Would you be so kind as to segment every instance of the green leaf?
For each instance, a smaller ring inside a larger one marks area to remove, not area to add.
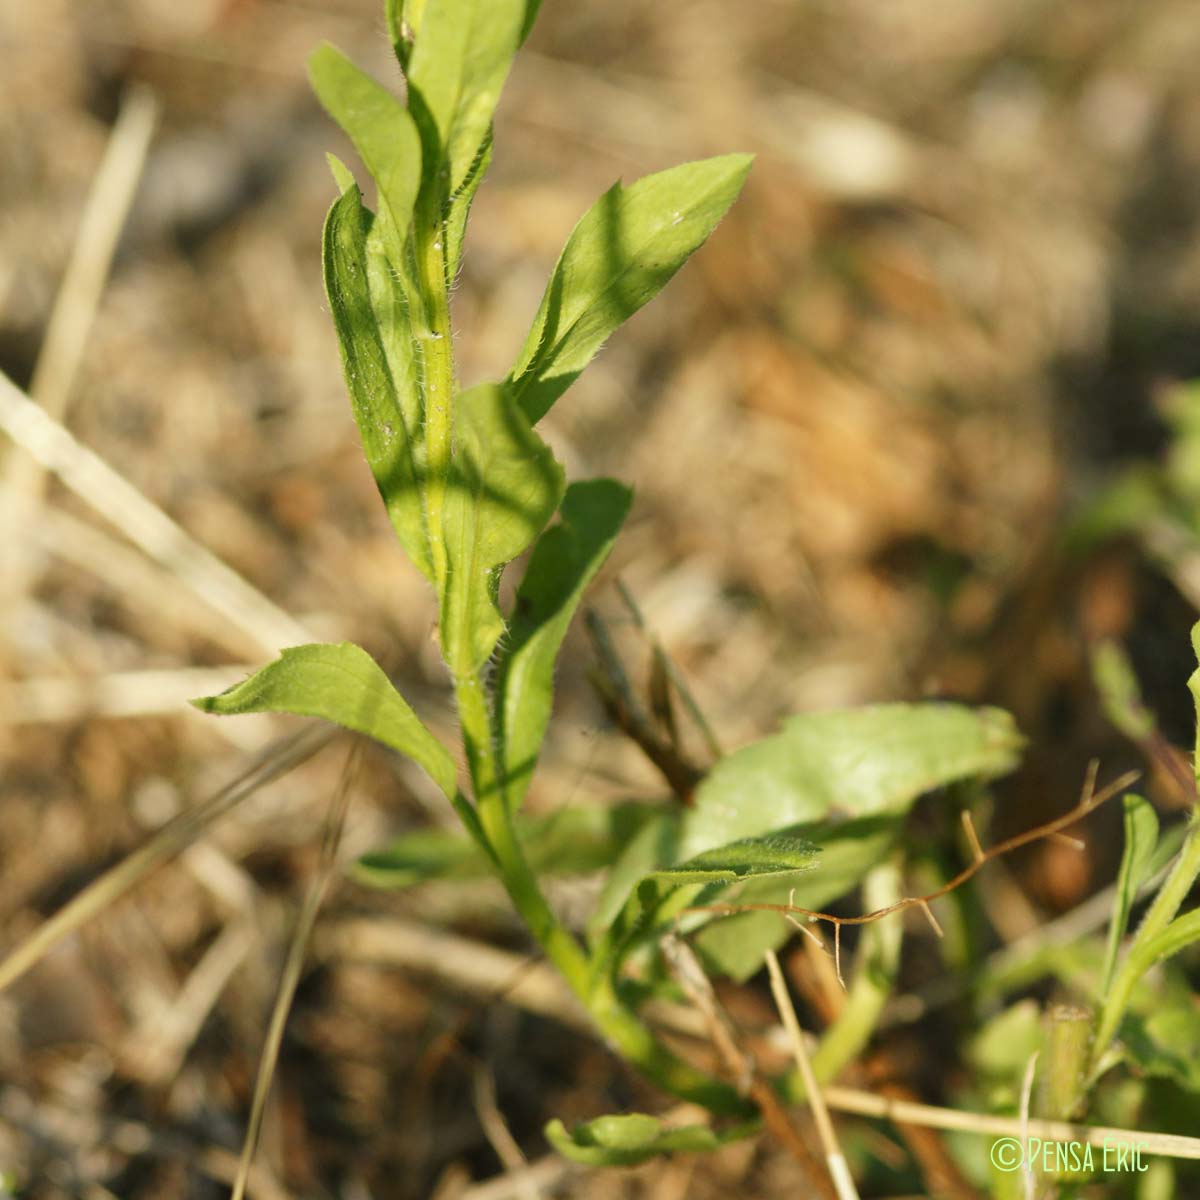
[[[436,148],[440,161],[426,163],[426,184],[450,196],[462,186],[489,132],[494,111],[526,23],[526,0],[426,0],[416,40],[408,61],[409,100],[427,128],[426,146]],[[442,183],[436,179],[443,166],[447,176]]]
[[[1115,974],[1120,944],[1128,925],[1129,916],[1141,885],[1148,876],[1158,839],[1159,823],[1153,808],[1143,797],[1133,794],[1123,796],[1124,818],[1124,848],[1118,876],[1101,985],[1101,994],[1107,994]]]
[[[1127,655],[1119,644],[1109,639],[1096,644],[1091,656],[1093,677],[1106,714],[1115,727],[1132,740],[1143,741],[1154,733],[1156,725],[1154,715],[1144,706],[1137,678]]]
[[[324,107],[349,137],[378,186],[380,212],[385,221],[389,254],[398,270],[404,264],[404,250],[421,179],[422,158],[419,134],[413,119],[399,100],[332,46],[327,43],[313,52],[308,61],[311,83]]]
[[[503,387],[487,383],[460,395],[456,407],[456,448],[443,516],[449,570],[443,597],[440,626],[444,654],[452,672],[460,679],[473,678],[489,657],[505,627],[495,602],[500,568],[522,553],[550,520],[563,495],[563,472],[548,448],[532,429]]]
[[[607,867],[630,840],[662,811],[659,806],[632,802],[608,807],[574,807],[561,809],[544,818],[516,818],[517,834],[530,867],[539,875],[578,875]],[[399,888],[434,879],[472,880],[490,876],[494,869],[490,860],[475,843],[454,830],[424,829],[406,834],[359,859],[353,872],[362,882],[381,888]]]
[[[781,882],[775,878],[749,882],[739,893],[736,903],[790,903],[812,910],[821,910],[858,887],[871,869],[887,858],[900,833],[902,822],[898,816],[884,815],[849,821],[811,823],[794,827],[792,833],[820,848],[819,870]],[[781,915],[769,912],[750,912],[715,919],[699,930],[692,941],[707,966],[741,983],[758,972],[766,950],[779,948],[795,931]]]
[[[1120,1034],[1128,1059],[1144,1074],[1172,1079],[1191,1092],[1200,1092],[1200,1006],[1187,985],[1163,990],[1163,994],[1154,994],[1150,1003],[1138,1006],[1142,1010],[1127,1012],[1121,1024]]]
[[[968,1043],[967,1054],[971,1065],[983,1075],[1001,1081],[1019,1080],[1032,1054],[1042,1048],[1042,1020],[1038,1003],[1031,999],[1022,999],[985,1022]]]
[[[962,778],[997,775],[1015,765],[1021,740],[1007,714],[993,709],[974,710],[956,705],[934,703],[919,705],[891,704],[791,717],[780,733],[741,749],[719,761],[697,790],[695,804],[684,818],[678,854],[691,856],[738,837],[762,835],[781,826],[821,848],[820,871],[796,880],[794,903],[817,910],[853,889],[890,850],[899,831],[901,818],[920,794]],[[766,949],[779,947],[789,935],[787,923],[773,913],[746,913],[709,922],[696,937],[696,947],[711,967],[741,981],[757,972]],[[794,887],[768,880],[749,884],[738,897],[741,902],[785,903]]]
[[[354,176],[350,168],[335,155],[327,152],[326,159],[340,194],[343,194],[357,186]]]
[[[395,531],[409,556],[429,580],[434,577],[422,502],[424,463],[418,366],[404,301],[387,259],[380,248],[372,214],[362,204],[358,188],[352,185],[331,207],[324,229],[323,250],[325,285],[338,338],[346,383],[365,452]]]
[[[693,809],[687,814],[680,852],[685,858],[740,838],[758,836],[772,830],[841,815],[849,817],[904,813],[921,794],[963,778],[991,778],[1014,768],[1023,742],[1008,714],[998,709],[971,709],[957,704],[928,703],[916,705],[888,704],[799,715],[788,719],[781,732],[737,751],[720,760],[698,788]]]
[[[575,227],[554,270],[531,329],[510,377],[519,403],[532,424],[537,422],[577,377],[613,331],[657,293],[711,233],[740,191],[751,163],[750,155],[733,154],[678,166],[640,179],[628,187],[617,184],[604,194]]]
[[[604,479],[572,484],[564,494],[559,522],[544,532],[536,544],[518,590],[510,626],[499,660],[496,693],[499,699],[500,741],[509,805],[518,808],[528,786],[552,711],[554,664],[564,637],[585,589],[607,557],[629,508],[631,494],[623,485]]]
[[[1131,956],[1139,969],[1139,974],[1143,974],[1156,964],[1179,953],[1200,940],[1200,907],[1189,911],[1171,921],[1162,931],[1143,941],[1139,938],[1132,949]]]
[[[611,925],[596,942],[599,948],[594,961],[598,969],[614,975],[632,950],[680,917],[689,907],[715,900],[729,886],[762,879],[794,879],[818,865],[819,849],[790,828],[762,837],[744,839],[699,855],[681,863],[652,870],[636,885],[635,898],[629,898]],[[688,914],[704,919],[703,914]]]
[[[279,659],[221,694],[191,701],[199,710],[220,715],[271,712],[320,717],[368,736],[412,759],[427,772],[448,798],[456,791],[456,766],[449,752],[426,728],[391,683],[386,674],[365,651],[352,643],[306,645],[283,650]]]
[[[738,1125],[722,1131],[699,1125],[670,1127],[656,1117],[639,1113],[603,1116],[575,1126],[569,1133],[561,1121],[556,1119],[548,1123],[544,1131],[549,1142],[561,1154],[573,1161],[592,1166],[632,1166],[664,1153],[679,1152],[694,1153],[711,1151],[731,1142],[755,1134],[760,1127],[757,1123]]]
[[[754,878],[789,876],[810,870],[817,865],[818,848],[803,838],[781,832],[764,836],[747,838],[702,853],[674,866],[657,869],[650,877],[670,886],[685,886],[701,883],[733,883]]]

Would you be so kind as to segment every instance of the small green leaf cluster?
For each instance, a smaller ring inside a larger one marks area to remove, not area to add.
[[[498,792],[515,812],[528,785],[550,714],[554,659],[584,588],[602,564],[629,507],[628,489],[608,479],[566,485],[562,469],[534,428],[619,324],[655,295],[712,230],[742,187],[750,159],[732,155],[677,167],[607,192],[577,224],[549,281],[528,336],[507,378],[462,390],[455,375],[449,289],[459,270],[470,205],[491,161],[493,114],[512,61],[536,14],[535,0],[392,0],[387,21],[408,93],[404,102],[329,45],[316,50],[308,63],[315,92],[347,135],[375,185],[375,209],[369,209],[349,167],[330,157],[340,194],[329,212],[322,241],[325,282],[354,414],[372,472],[399,541],[437,595],[439,643],[455,687],[476,804]],[[448,796],[457,788],[432,735],[354,646],[293,649],[260,676],[202,705],[212,712],[285,711],[318,715],[377,737],[421,763]],[[499,611],[500,572],[531,546],[533,551],[511,612]]]

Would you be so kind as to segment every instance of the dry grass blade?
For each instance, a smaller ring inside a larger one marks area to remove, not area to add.
[[[216,611],[250,635],[266,652],[275,653],[281,646],[307,643],[314,639],[303,626],[201,544],[99,456],[78,442],[73,435],[27,396],[5,376],[0,373],[0,429],[145,552],[173,572]]]
[[[1023,1130],[1021,1138],[1023,1144],[1028,1144],[1031,1101],[1039,1054],[1036,1050],[1028,1060],[1024,1073],[1020,1097],[1019,1114]],[[1034,1200],[1035,1190],[1035,1181],[1033,1165],[1028,1156],[1023,1156],[1025,1160],[1022,1164],[1023,1187],[1026,1200]]]
[[[155,1014],[155,1019],[143,1022],[129,1037],[126,1057],[134,1063],[140,1079],[164,1085],[177,1076],[189,1048],[194,1042],[228,982],[255,946],[256,939],[252,923],[244,917],[229,923],[206,951],[181,988],[170,1007]]]
[[[770,978],[771,991],[788,1036],[794,1059],[804,1081],[806,1093],[839,1200],[859,1200],[859,1194],[838,1141],[803,1041],[803,1035],[782,974],[777,956],[773,950],[768,949],[765,956]]]
[[[158,117],[159,104],[153,92],[144,86],[133,86],[126,92],[98,171],[94,179],[30,383],[30,396],[52,419],[63,420],[123,227],[134,197]],[[8,463],[0,504],[12,531],[29,527],[40,504],[44,482],[43,465],[32,459],[21,457]],[[31,555],[15,538],[10,546],[4,588],[10,597],[26,593],[31,573]]]
[[[1043,1142],[1081,1142],[1100,1148],[1106,1144],[1139,1145],[1147,1154],[1189,1160],[1200,1160],[1200,1138],[1136,1130],[1075,1124],[1069,1122],[978,1114],[885,1097],[861,1090],[831,1085],[823,1090],[824,1100],[831,1109],[863,1116],[887,1119],[897,1123],[990,1136],[1039,1139]]]
[[[232,1200],[243,1200],[260,1134],[268,1097],[287,1019],[302,970],[316,918],[337,865],[337,857],[349,801],[350,791],[363,742],[357,739],[351,748],[338,790],[327,816],[320,858],[315,877],[305,898],[289,948],[260,1060],[238,1172],[232,1192]]]
[[[704,1017],[711,1041],[728,1075],[742,1093],[750,1096],[758,1106],[765,1126],[794,1159],[820,1196],[828,1200],[844,1200],[830,1184],[808,1146],[790,1120],[772,1085],[758,1074],[751,1056],[740,1047],[736,1029],[721,1004],[695,953],[685,941],[673,934],[667,934],[659,942],[670,970],[691,1002]]]
[[[85,716],[127,717],[190,712],[181,702],[181,696],[211,695],[224,690],[252,673],[257,668],[247,664],[213,668],[188,668],[124,672],[92,677],[26,679],[5,688],[7,713],[3,722],[16,725],[75,720]]]
[[[124,224],[135,194],[158,117],[159,103],[151,89],[139,84],[125,93],[76,235],[72,253],[49,322],[30,385],[31,394],[54,418],[62,418]]]
[[[90,920],[142,879],[145,875],[187,847],[207,825],[261,787],[285,775],[325,745],[337,734],[325,728],[305,730],[264,753],[245,773],[205,801],[175,817],[142,846],[95,880],[0,961],[0,992],[35,965],[58,942]]]
[[[151,619],[146,625],[152,633],[183,632],[201,636],[226,649],[232,657],[258,657],[263,649],[260,640],[230,622],[197,595],[195,591],[162,564],[147,557],[139,549],[92,522],[60,508],[45,504],[39,511],[36,525],[27,532],[36,537],[40,550],[87,572],[108,584],[130,610]]]

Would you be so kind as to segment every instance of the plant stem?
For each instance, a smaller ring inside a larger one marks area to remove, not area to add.
[[[426,461],[425,510],[435,579],[440,593],[445,587],[447,563],[442,516],[445,493],[450,474],[452,450],[455,379],[446,272],[444,223],[435,215],[427,215],[416,222],[416,257],[421,291],[425,299],[427,329],[423,333],[423,381]]]
[[[1146,914],[1104,1000],[1097,1023],[1089,1065],[1089,1080],[1094,1083],[1102,1059],[1116,1033],[1137,982],[1152,963],[1140,951],[1169,925],[1200,873],[1200,824],[1194,811],[1192,825],[1175,865]]]
[[[577,994],[586,1001],[588,975],[586,960],[578,942],[560,923],[547,902],[518,841],[505,798],[498,781],[488,700],[479,677],[459,677],[455,683],[456,701],[469,764],[480,827],[496,862],[502,881],[516,908],[537,941]]]
[[[519,843],[498,770],[492,703],[480,673],[450,662],[456,702],[475,803],[475,821],[466,822],[471,832],[482,840],[515,907],[537,942],[588,1010],[596,1024],[621,1056],[669,1092],[723,1114],[754,1115],[755,1107],[732,1088],[686,1064],[667,1049],[620,998],[608,977],[597,986],[581,943],[562,925],[547,901]],[[424,404],[427,475],[425,509],[438,592],[444,594],[448,568],[443,521],[444,498],[450,479],[453,448],[453,403],[456,392],[449,313],[444,224],[429,204],[416,220],[416,257],[427,322],[424,351]]]
[[[594,1022],[620,1055],[653,1081],[671,1093],[723,1115],[752,1116],[755,1108],[732,1088],[686,1064],[669,1051],[619,997],[609,977],[595,978],[580,944],[560,922],[546,900],[517,839],[506,797],[499,786],[488,703],[480,679],[464,678],[456,681],[456,700],[469,761],[480,826],[511,900],[540,946],[587,1009]]]

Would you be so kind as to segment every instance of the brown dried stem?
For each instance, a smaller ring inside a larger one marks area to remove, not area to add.
[[[719,905],[694,905],[688,911],[731,915],[751,911],[771,911],[793,919],[801,915],[812,921],[824,921],[834,926],[835,954],[840,960],[840,933],[842,925],[864,925],[909,908],[920,907],[937,931],[938,927],[929,907],[931,902],[948,894],[969,881],[987,863],[1034,842],[1053,837],[1084,818],[1108,800],[1126,790],[1140,776],[1138,771],[1126,772],[1099,792],[1094,791],[1096,771],[1094,763],[1086,778],[1080,802],[1065,814],[1030,830],[1002,841],[984,852],[973,838],[974,860],[949,881],[924,896],[906,897],[891,905],[862,915],[849,917],[804,908],[791,903],[783,904],[760,902]]]

